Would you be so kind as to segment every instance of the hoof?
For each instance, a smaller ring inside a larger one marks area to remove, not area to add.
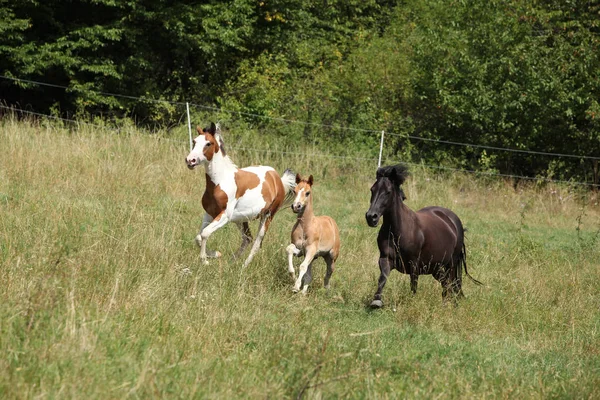
[[[222,255],[222,253],[218,251],[207,251],[207,257],[210,258],[220,258]]]
[[[374,309],[378,309],[383,307],[383,303],[382,300],[373,300],[371,304],[370,303],[370,307]]]
[[[293,287],[292,290],[293,293],[297,293],[301,290],[299,288]]]

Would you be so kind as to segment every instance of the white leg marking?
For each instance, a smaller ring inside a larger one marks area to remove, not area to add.
[[[300,251],[294,244],[290,244],[286,249],[286,250],[288,254],[288,271],[295,282],[296,278],[295,271],[293,264],[293,256],[296,255],[296,256],[300,254]]]
[[[196,243],[200,247],[201,251],[201,258],[206,265],[206,257],[211,258],[216,258],[221,256],[221,253],[217,251],[206,250],[206,244],[202,237],[202,233],[207,226],[214,220],[208,213],[205,213],[203,219],[202,225],[200,230],[198,234],[195,238]],[[204,243],[204,251],[202,251],[203,241]],[[205,257],[202,257],[202,254],[205,254]]]
[[[313,249],[306,250],[306,255],[304,261],[300,264],[299,269],[299,273],[294,286],[293,291],[296,292],[300,291],[300,288],[302,284],[302,278],[306,273],[310,264],[313,260],[316,253]]]
[[[207,257],[219,257],[221,253],[213,251],[207,254],[206,247],[206,243],[209,237],[217,230],[226,224],[230,220],[224,212],[220,216],[220,218],[212,221],[201,231],[200,236],[201,251],[200,253],[201,259],[204,264],[208,264]],[[198,236],[197,241],[198,243]]]
[[[253,258],[260,248],[263,239],[265,234],[265,223],[267,219],[267,216],[263,216],[260,221],[257,236],[251,249],[250,253],[248,257],[244,263],[243,268],[245,268],[249,265]]]

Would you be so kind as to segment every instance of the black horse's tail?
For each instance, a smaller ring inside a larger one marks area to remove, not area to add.
[[[464,268],[465,274],[475,283],[479,285],[483,285],[482,283],[474,278],[468,273],[466,259],[466,248],[464,242],[463,242],[461,254],[460,255],[459,268]]]

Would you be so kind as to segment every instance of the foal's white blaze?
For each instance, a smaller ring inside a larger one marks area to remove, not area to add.
[[[301,207],[305,206],[304,205],[303,198],[302,196],[305,190],[304,188],[303,188],[299,190],[295,198],[293,203],[293,207],[294,211],[299,211]]]

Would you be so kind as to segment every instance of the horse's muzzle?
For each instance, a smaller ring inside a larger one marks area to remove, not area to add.
[[[367,212],[365,215],[367,224],[371,227],[376,227],[379,221],[380,217],[378,214],[374,213]]]
[[[188,168],[188,169],[193,170],[198,164],[197,160],[195,159],[191,159],[186,158],[186,164]]]
[[[292,211],[297,214],[303,211],[304,206],[303,208],[302,204],[298,203],[293,203],[291,206]]]

